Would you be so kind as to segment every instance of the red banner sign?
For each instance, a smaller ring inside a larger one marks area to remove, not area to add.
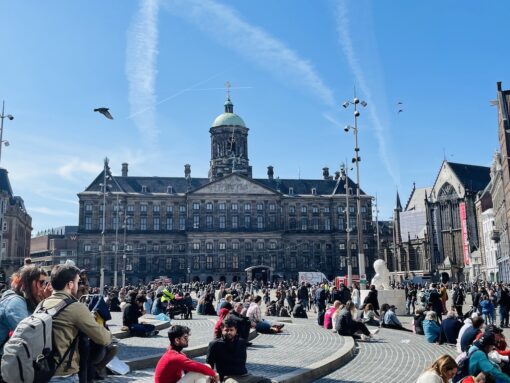
[[[467,220],[465,203],[461,202],[459,205],[460,215],[461,227],[462,239],[464,258],[464,263],[465,265],[469,265],[469,246],[467,228]]]

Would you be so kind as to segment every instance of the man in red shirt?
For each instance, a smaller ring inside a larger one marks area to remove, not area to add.
[[[159,361],[155,370],[155,383],[176,383],[193,382],[199,379],[209,377],[211,382],[219,382],[219,375],[207,365],[193,361],[181,352],[188,344],[190,334],[190,330],[187,326],[174,325],[169,329],[168,334],[170,345],[168,350]]]

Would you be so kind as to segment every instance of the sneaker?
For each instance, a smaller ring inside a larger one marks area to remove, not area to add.
[[[380,328],[376,328],[372,330],[370,330],[370,332],[373,336],[374,335],[378,334],[380,330]]]
[[[363,334],[361,336],[361,340],[364,341],[370,341],[371,337]]]

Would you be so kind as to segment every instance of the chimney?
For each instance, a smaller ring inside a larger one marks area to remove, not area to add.
[[[327,167],[323,167],[323,176],[324,180],[328,180],[331,179],[329,175],[329,168]]]
[[[184,175],[185,173],[185,178],[190,178],[191,170],[191,165],[189,164],[185,164],[185,168]]]
[[[122,177],[127,177],[128,175],[128,163],[122,163],[122,167],[121,174],[122,172]]]
[[[503,82],[499,81],[497,83],[497,89],[498,91],[502,91],[502,83]]]
[[[333,179],[338,180],[340,177],[340,171],[335,171],[335,178]]]
[[[267,172],[268,178],[269,180],[273,180],[274,176],[274,170],[273,166],[268,166],[267,168]]]

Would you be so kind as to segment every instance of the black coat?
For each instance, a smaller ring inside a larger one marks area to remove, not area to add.
[[[342,309],[336,319],[336,327],[339,335],[346,336],[351,336],[357,331],[357,327],[354,322],[351,312],[345,309]]]
[[[371,304],[372,304],[374,310],[376,310],[376,311],[380,309],[378,299],[378,295],[377,290],[370,290],[368,294],[364,300],[363,304],[365,305],[370,303]]]

